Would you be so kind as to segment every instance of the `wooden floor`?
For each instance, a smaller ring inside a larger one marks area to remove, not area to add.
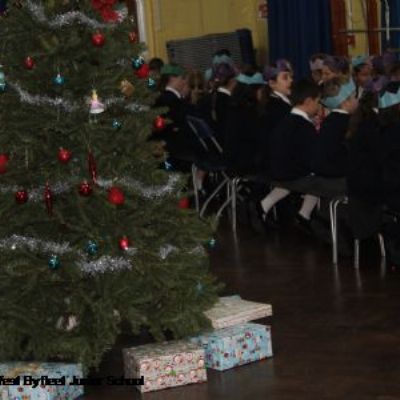
[[[268,235],[258,235],[245,229],[240,231],[238,241],[234,240],[228,229],[221,230],[217,247],[212,253],[212,270],[226,285],[225,294],[240,294],[243,298],[273,304],[274,315],[270,320],[262,321],[272,324],[272,336],[275,355],[270,359],[221,373],[208,370],[208,383],[182,387],[146,394],[144,398],[154,400],[205,400],[232,399],[255,400],[259,399],[282,400],[338,399],[343,400],[391,400],[400,399],[400,271],[391,266],[383,267],[370,242],[361,249],[368,257],[362,257],[360,271],[354,270],[351,260],[342,260],[338,267],[333,267],[330,262],[330,248],[311,237],[307,237],[293,227]],[[120,400],[141,398],[134,388],[105,386],[101,388],[87,387],[85,400]],[[105,359],[99,375],[119,375],[122,371],[120,350],[117,346]]]

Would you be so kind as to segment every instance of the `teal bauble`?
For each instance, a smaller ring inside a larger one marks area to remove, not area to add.
[[[54,84],[59,85],[57,86],[61,86],[64,85],[65,81],[64,75],[63,77],[59,72],[56,77],[53,80]]]
[[[156,88],[157,84],[156,80],[154,80],[154,79],[150,77],[149,79],[148,77],[148,81],[147,84],[148,88],[152,89]]]
[[[57,270],[61,265],[61,263],[59,257],[56,255],[51,255],[48,261],[48,265],[50,269],[55,270]]]
[[[132,66],[135,70],[139,70],[145,63],[145,60],[141,57],[136,57],[132,59]]]
[[[7,83],[6,85],[5,76],[4,72],[0,71],[0,92],[4,92],[6,89]]]
[[[86,246],[86,251],[88,255],[93,256],[97,255],[98,251],[98,247],[97,243],[93,241],[89,241]]]
[[[122,126],[122,124],[119,120],[115,119],[112,122],[112,128],[115,130],[120,130]]]
[[[214,249],[215,248],[217,244],[217,240],[214,238],[210,239],[208,242],[208,246],[210,249]]]

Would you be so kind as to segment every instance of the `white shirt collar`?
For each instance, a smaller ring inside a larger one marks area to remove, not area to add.
[[[377,108],[373,108],[373,111],[377,114],[379,114],[379,109]]]
[[[306,112],[303,111],[295,107],[291,110],[291,114],[292,114],[303,117],[305,119],[309,122],[313,124],[314,125],[313,121],[311,119]]]
[[[273,91],[273,95],[275,95],[275,97],[279,97],[280,98],[286,103],[289,105],[291,105],[291,103],[287,96],[286,96],[283,94],[279,92],[275,91]]]
[[[223,93],[229,96],[231,96],[232,92],[227,89],[223,87],[219,87],[217,90],[217,92]]]
[[[342,114],[349,114],[346,110],[340,109],[333,109],[332,112],[334,112]]]
[[[165,89],[165,91],[168,91],[174,93],[178,98],[182,98],[181,94],[175,89],[169,86],[168,85]]]

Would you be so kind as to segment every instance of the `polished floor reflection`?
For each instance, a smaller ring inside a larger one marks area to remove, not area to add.
[[[153,400],[186,399],[194,400],[243,399],[299,400],[322,399],[357,400],[400,400],[400,270],[390,266],[381,265],[377,244],[372,241],[363,244],[361,248],[361,270],[355,270],[351,259],[341,260],[339,267],[333,267],[330,262],[330,249],[311,236],[306,236],[293,227],[266,236],[255,234],[242,228],[236,241],[228,229],[222,229],[218,239],[218,245],[212,253],[212,270],[226,285],[225,294],[238,294],[247,299],[271,303],[274,309],[274,315],[271,319],[263,321],[272,325],[274,358],[221,373],[208,371],[209,383],[177,388],[146,394],[144,398]],[[88,387],[85,400],[112,400],[139,399],[141,395],[132,387]],[[146,337],[135,339],[121,337],[121,343],[106,356],[99,375],[116,375],[122,373],[122,362],[119,349],[126,343],[138,343],[146,341]]]

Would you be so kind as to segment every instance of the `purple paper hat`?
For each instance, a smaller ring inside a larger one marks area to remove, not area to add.
[[[345,57],[333,56],[329,56],[324,60],[323,61],[323,65],[328,67],[331,71],[338,73],[342,73],[344,71],[349,70],[350,65],[349,60]]]
[[[377,74],[384,74],[384,63],[383,56],[379,55],[378,56],[374,56],[372,59],[372,66],[374,70]]]
[[[237,72],[233,65],[226,63],[222,63],[220,64],[214,65],[212,69],[212,79],[216,81],[220,81],[229,80],[234,78],[237,76]]]
[[[291,66],[290,62],[284,59],[278,59],[275,64],[268,65],[265,67],[264,72],[264,78],[267,82],[272,79],[276,79],[279,73],[284,72],[293,72],[292,66]]]
[[[393,52],[387,51],[383,54],[382,59],[383,57],[383,65],[384,67],[388,67],[394,64],[397,60],[396,56]]]
[[[365,87],[365,91],[376,93],[378,93],[382,91],[385,86],[389,83],[389,79],[385,76],[379,76],[378,78],[371,80],[367,83]]]

